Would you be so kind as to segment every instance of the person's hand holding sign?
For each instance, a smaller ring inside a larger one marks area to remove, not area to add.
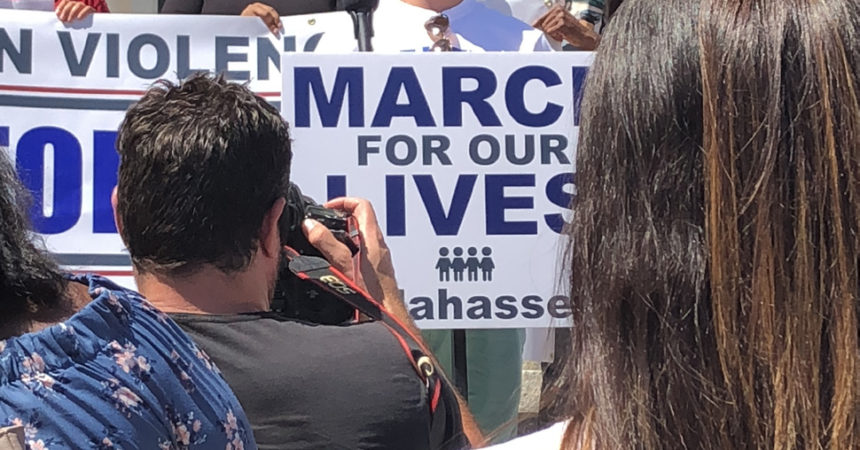
[[[277,35],[282,26],[279,14],[275,9],[268,5],[260,2],[250,3],[241,13],[240,16],[255,16],[260,18],[273,34]]]
[[[96,11],[93,7],[76,0],[61,0],[55,7],[55,12],[59,20],[65,23],[81,20],[96,12]]]
[[[593,29],[593,25],[586,21],[577,19],[561,4],[556,3],[548,12],[535,21],[533,26],[547,34],[549,37],[558,41],[566,41],[579,50],[595,50],[599,42],[599,36]]]

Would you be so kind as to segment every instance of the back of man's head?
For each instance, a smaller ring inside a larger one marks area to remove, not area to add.
[[[195,75],[177,85],[162,81],[151,88],[140,101],[129,109],[119,131],[117,147],[121,159],[118,180],[117,213],[122,235],[138,271],[175,275],[191,274],[204,265],[211,265],[226,272],[233,272],[247,267],[259,244],[259,235],[264,217],[277,199],[284,196],[288,182],[291,153],[287,126],[275,108],[243,86],[208,75]]]

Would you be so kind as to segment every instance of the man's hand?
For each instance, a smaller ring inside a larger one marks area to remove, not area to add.
[[[593,25],[585,21],[578,20],[560,4],[555,4],[548,12],[535,21],[533,26],[547,34],[549,37],[558,41],[566,41],[581,50],[595,50],[599,42],[599,36],[593,29]]]
[[[345,212],[357,221],[361,240],[359,271],[356,272],[351,253],[345,245],[336,239],[328,229],[313,220],[306,220],[302,225],[309,242],[319,250],[333,266],[352,279],[375,299],[383,303],[387,310],[400,318],[405,309],[400,298],[390,252],[385,242],[372,206],[368,200],[347,197],[333,200],[325,204],[325,207]]]
[[[273,34],[278,35],[278,33],[281,29],[282,24],[278,12],[270,6],[263,3],[257,2],[250,4],[241,12],[240,16],[255,16],[260,18]]]
[[[78,1],[72,0],[62,0],[55,6],[55,12],[59,20],[65,23],[67,23],[83,19],[96,12],[94,8]]]

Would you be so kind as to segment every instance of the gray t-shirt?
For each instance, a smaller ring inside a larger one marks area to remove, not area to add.
[[[214,361],[245,410],[260,449],[403,449],[464,448],[467,444],[462,432],[458,407],[455,400],[445,402],[445,408],[454,410],[435,415],[432,424],[427,390],[394,335],[383,324],[374,322],[344,326],[322,326],[287,319],[274,312],[235,315],[209,315],[175,314],[170,315]]]

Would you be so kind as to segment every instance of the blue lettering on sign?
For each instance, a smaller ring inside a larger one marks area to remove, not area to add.
[[[420,83],[412,67],[393,67],[390,72],[371,125],[373,127],[389,127],[393,117],[413,117],[417,126],[422,127],[427,127],[436,125]],[[402,89],[406,93],[408,104],[398,104],[397,100]]]
[[[528,111],[525,105],[525,86],[529,81],[538,80],[548,87],[559,85],[563,82],[556,72],[544,66],[526,66],[514,71],[508,79],[505,91],[506,104],[511,117],[522,125],[533,127],[544,127],[555,123],[560,117],[563,111],[563,106],[549,101],[542,112],[534,113]]]
[[[46,234],[57,234],[71,229],[78,221],[81,213],[82,161],[81,147],[76,138],[68,131],[53,127],[39,127],[26,132],[19,140],[17,144],[16,161],[19,174],[25,186],[32,192],[33,198],[31,217],[34,227],[38,232]],[[45,154],[48,143],[52,146],[54,155],[53,180],[53,189],[54,195],[53,210],[50,216],[44,215],[44,200]]]
[[[119,34],[115,33],[109,33],[107,36],[107,51],[106,72],[106,76],[110,78],[118,78],[120,71],[119,44]],[[181,64],[178,73],[181,79],[182,75]]]
[[[24,186],[31,192],[33,203],[30,213],[34,228],[42,234],[58,234],[67,231],[76,225],[81,218],[82,204],[83,170],[82,149],[76,137],[66,130],[52,127],[41,127],[26,131],[18,141],[15,149],[17,170]],[[93,131],[93,215],[92,232],[96,234],[115,234],[116,230],[111,202],[111,194],[116,185],[119,158],[115,149],[116,131]],[[45,214],[45,176],[52,180],[54,192],[50,215]],[[46,175],[45,156],[48,144],[53,148],[54,165]],[[0,127],[0,147],[10,146],[9,127]]]
[[[385,177],[386,189],[386,231],[389,236],[406,236],[405,207],[405,177],[402,175],[388,175]]]
[[[567,192],[563,189],[568,186],[574,187],[574,174],[570,173],[561,173],[551,178],[547,183],[545,191],[548,200],[555,205],[564,208],[570,208],[573,197],[573,192]],[[557,233],[561,233],[566,223],[563,218],[562,214],[546,214],[544,219],[548,227]]]
[[[364,67],[337,67],[334,84],[327,89],[323,82],[322,69],[318,67],[294,67],[294,91],[295,127],[311,127],[311,102],[315,105],[323,127],[337,127],[346,101],[349,127],[364,127]],[[441,67],[441,97],[442,125],[446,127],[462,127],[464,122],[464,110],[469,109],[482,127],[500,127],[502,122],[490,100],[497,93],[498,79],[491,69],[484,67]],[[434,127],[440,122],[433,114],[421,83],[413,67],[391,67],[370,125],[377,128],[389,127],[395,117],[411,117],[419,127]],[[525,88],[531,82],[540,82],[546,89],[564,84],[561,76],[550,67],[532,65],[517,69],[505,80],[504,101],[507,113],[517,123],[531,127],[544,127],[557,123],[564,111],[564,105],[548,101],[539,112],[530,110],[526,107]],[[576,106],[574,113],[575,127],[579,124],[579,103],[587,67],[572,67],[573,89]],[[464,81],[473,81],[474,88],[464,89]],[[401,93],[405,94],[406,103],[399,103]],[[271,51],[271,44],[263,44],[261,48]],[[268,75],[268,71],[259,67],[260,74]],[[269,58],[264,55],[260,60]]]
[[[507,175],[487,175],[485,179],[486,190],[485,194],[486,204],[486,231],[488,235],[532,235],[537,234],[537,221],[507,221],[504,216],[507,209],[533,209],[535,200],[531,197],[505,197],[505,187],[535,187],[535,174],[511,174]]]
[[[364,127],[364,110],[363,69],[359,67],[344,67],[338,68],[330,99],[327,95],[322,79],[322,75],[319,67],[295,67],[294,72],[295,114],[295,127],[310,127],[310,95],[312,91],[323,127],[337,127],[347,89],[349,93],[348,110],[349,127]]]
[[[246,62],[248,58],[247,53],[234,53],[230,51],[230,47],[249,47],[249,37],[235,37],[215,36],[215,68],[217,73],[224,73],[228,79],[246,81],[250,80],[250,71],[233,71],[227,69],[230,62]]]
[[[23,29],[19,30],[19,47],[17,48],[13,43],[5,28],[0,28],[0,73],[4,72],[4,64],[5,56],[8,55],[17,72],[23,74],[32,74],[32,60],[33,51],[32,47],[33,37],[33,31],[28,29]]]
[[[484,180],[485,234],[490,235],[538,235],[538,221],[512,221],[505,218],[509,210],[532,210],[535,206],[535,197],[533,193],[523,196],[512,196],[505,193],[506,188],[532,188],[536,186],[536,174],[486,174]],[[411,176],[436,236],[454,236],[459,234],[475,190],[478,174],[463,174],[458,176],[452,197],[447,206],[440,196],[434,176],[429,174],[416,174]],[[384,210],[386,236],[407,236],[406,194],[407,175],[392,175],[384,176],[385,197]],[[550,203],[567,210],[575,193],[572,174],[565,172],[553,176],[545,185],[545,194]],[[557,233],[563,232],[565,222],[561,212],[543,215],[547,228]],[[332,182],[345,184],[345,175],[336,175],[328,178],[330,195]],[[417,217],[414,212],[408,217]]]
[[[194,69],[190,67],[190,61],[191,49],[190,36],[186,35],[179,35],[177,38],[177,78],[181,80],[186,78],[195,73],[207,71],[203,69]]]
[[[433,227],[438,236],[453,236],[458,234],[461,225],[478,175],[459,175],[454,191],[450,207],[446,215],[435,183],[431,175],[414,175],[413,177]]]
[[[130,70],[135,76],[145,79],[154,79],[162,77],[167,71],[170,63],[170,51],[167,43],[160,36],[150,33],[146,33],[134,37],[129,44],[127,52],[128,65]],[[142,62],[142,53],[145,46],[150,46],[155,50],[156,54],[155,63],[152,68],[144,68]]]
[[[496,90],[497,84],[496,76],[490,69],[481,67],[444,67],[442,71],[443,97],[443,118],[445,126],[462,126],[462,106],[464,102],[469,105],[482,126],[501,126],[501,122],[488,100]],[[463,91],[462,80],[470,78],[476,80],[478,85],[473,91]]]
[[[80,57],[77,57],[77,53],[71,37],[71,33],[67,31],[59,31],[57,32],[68,68],[71,75],[77,77],[83,77],[87,75],[93,59],[101,34],[97,33],[87,33],[87,38]]]
[[[342,175],[327,175],[327,198],[330,200],[338,197],[342,197],[346,196],[346,176]]]
[[[117,132],[113,131],[94,131],[94,143],[93,224],[93,233],[117,233],[111,202],[112,192],[117,183],[117,174],[119,163],[119,157],[115,148]]]

